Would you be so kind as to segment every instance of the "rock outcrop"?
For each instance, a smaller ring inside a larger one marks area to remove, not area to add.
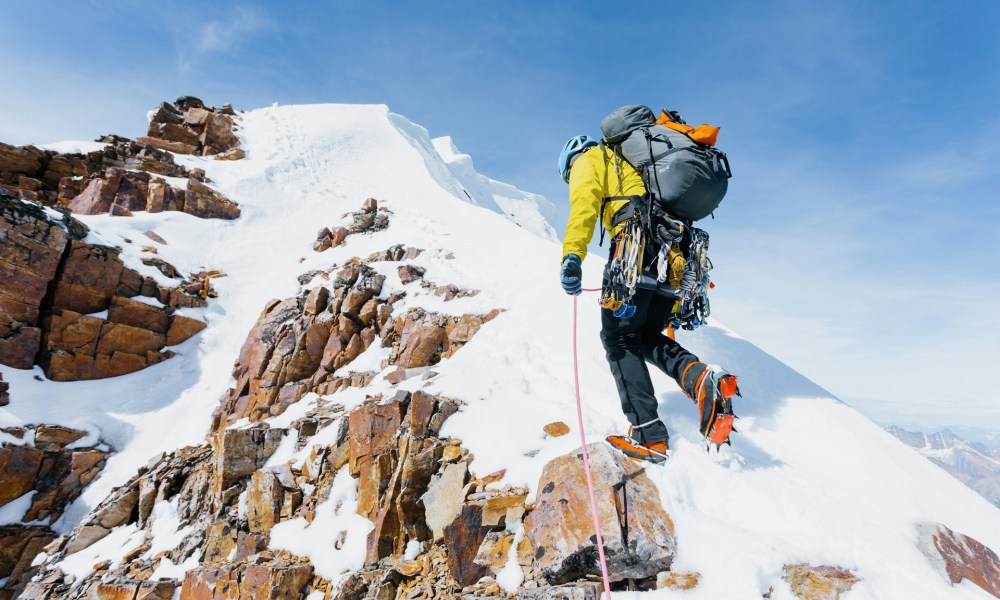
[[[662,507],[657,490],[639,465],[603,444],[593,444],[588,446],[609,574],[612,580],[655,578],[658,573],[669,569],[676,549],[673,523]],[[586,479],[581,451],[555,458],[546,465],[539,480],[536,505],[524,520],[525,537],[520,552],[523,564],[530,564],[533,572],[551,583],[562,583],[593,575],[601,575]]]
[[[229,104],[219,108],[204,104],[201,100],[190,96],[179,97],[173,104],[163,102],[152,116],[147,135],[136,138],[138,142],[148,144],[156,148],[181,154],[208,155],[225,155],[225,158],[240,158],[236,155],[239,145],[239,140],[235,134],[235,112]]]
[[[336,227],[332,230],[328,227],[324,227],[318,233],[313,247],[315,251],[322,252],[330,248],[339,246],[345,242],[348,236],[355,234],[385,230],[389,224],[388,210],[384,208],[380,210],[376,199],[368,197],[360,210],[343,215],[343,219],[351,216],[352,222],[348,227]]]
[[[20,443],[4,443],[0,449],[0,507],[33,492],[30,502],[22,520],[26,523],[44,521],[51,523],[58,519],[67,505],[74,500],[102,469],[108,452],[95,446],[77,447],[73,444],[85,437],[87,432],[53,425],[4,428],[3,432],[17,439]]]
[[[918,525],[918,540],[919,548],[942,577],[954,584],[967,579],[995,597],[1000,598],[1000,559],[995,552],[980,542],[968,536],[955,532],[943,524],[925,522]]]
[[[206,306],[205,295],[200,287],[190,291],[191,283],[182,280],[177,288],[163,288],[153,279],[124,266],[117,249],[85,243],[87,227],[72,217],[0,193],[0,363],[17,368],[27,368],[40,363],[51,380],[63,381],[103,378],[130,373],[167,359],[174,354],[164,348],[183,342],[203,328],[205,323],[173,313],[179,307]]]
[[[241,214],[237,205],[207,185],[208,181],[201,169],[190,170],[175,163],[171,155],[152,146],[110,136],[106,148],[85,154],[63,154],[30,146],[16,147],[0,143],[0,191],[21,199],[51,207],[68,208],[78,214],[109,214],[128,217],[134,211],[179,211],[203,218],[235,219]],[[187,179],[182,185],[168,183],[166,177]]]
[[[269,302],[245,341],[233,373],[237,385],[228,391],[216,413],[213,429],[218,430],[244,417],[253,422],[279,414],[310,392],[326,395],[340,389],[347,382],[359,382],[359,375],[344,372],[350,363],[381,337],[381,346],[391,348],[391,355],[382,366],[396,365],[400,369],[430,366],[452,355],[471,339],[483,324],[496,316],[498,311],[485,315],[444,316],[416,309],[392,319],[393,304],[402,296],[383,294],[384,277],[367,263],[398,260],[419,254],[419,250],[394,246],[365,260],[353,259],[331,276],[322,272],[323,278],[332,279],[331,286],[320,285],[293,298]],[[369,199],[362,210],[375,206],[375,200]],[[363,374],[359,383],[366,385]]]
[[[0,581],[5,580],[7,584],[0,586],[0,599],[11,598],[23,589],[36,570],[31,567],[32,559],[56,537],[48,526],[60,518],[66,508],[100,472],[104,465],[107,451],[94,446],[78,447],[76,443],[86,436],[86,432],[58,426],[41,425],[30,427],[6,428],[2,432],[16,439],[18,443],[4,443],[0,448],[0,508],[17,501],[23,502],[22,524],[11,524],[0,527]]]

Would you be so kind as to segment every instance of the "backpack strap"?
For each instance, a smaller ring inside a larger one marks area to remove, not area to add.
[[[603,226],[603,219],[607,203],[611,201],[620,200],[631,200],[633,196],[612,196],[603,198],[601,203],[601,207],[599,215],[600,234],[599,241],[599,246],[602,246],[604,237],[605,230]],[[617,211],[613,217],[612,227],[616,226],[633,214],[632,209],[632,203],[631,202]],[[628,209],[629,211],[628,216],[624,217],[619,216]]]

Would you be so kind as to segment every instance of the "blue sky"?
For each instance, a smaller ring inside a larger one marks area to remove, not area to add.
[[[996,372],[1000,356],[1000,237],[996,179],[1000,171],[1000,40],[1000,2],[911,1],[649,2],[621,9],[597,2],[449,1],[430,3],[378,2],[92,2],[6,2],[0,28],[0,68],[6,85],[0,96],[0,140],[15,143],[91,138],[113,132],[135,137],[144,131],[146,110],[185,93],[243,108],[313,102],[383,103],[438,135],[450,135],[482,173],[545,195],[565,213],[565,187],[555,170],[555,159],[565,138],[578,133],[597,135],[599,118],[617,106],[634,103],[678,109],[688,120],[721,125],[720,146],[730,153],[736,177],[716,220],[707,222],[716,269],[715,314],[720,320],[856,406],[886,420],[918,422],[979,421],[1000,429],[1000,394],[977,382]]]

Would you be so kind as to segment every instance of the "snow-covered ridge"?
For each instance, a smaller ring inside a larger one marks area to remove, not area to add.
[[[329,395],[330,402],[357,403],[363,395],[418,389],[465,401],[464,409],[447,420],[441,434],[461,438],[475,459],[469,467],[480,475],[506,469],[503,483],[528,487],[534,499],[541,470],[549,460],[577,449],[572,370],[572,302],[559,287],[555,267],[561,249],[545,227],[544,204],[477,174],[452,146],[379,106],[312,105],[275,107],[245,113],[239,134],[248,158],[230,163],[180,156],[177,162],[204,169],[223,194],[239,203],[243,215],[234,222],[201,221],[182,214],[139,214],[132,218],[88,217],[81,219],[102,236],[136,238],[151,228],[171,242],[160,253],[184,272],[216,267],[229,275],[214,282],[220,297],[205,312],[210,326],[172,360],[115,380],[61,384],[34,380],[32,372],[3,368],[4,379],[11,382],[11,405],[0,411],[5,423],[80,421],[83,417],[120,451],[59,525],[63,532],[158,453],[203,441],[219,397],[232,383],[231,366],[250,328],[268,301],[297,295],[300,273],[331,268],[399,244],[426,250],[412,262],[427,270],[427,278],[481,292],[449,302],[413,292],[403,303],[452,314],[506,310],[452,357],[435,366],[436,377],[392,384],[381,371],[368,389]],[[840,565],[860,577],[849,598],[982,598],[982,591],[966,583],[954,588],[942,579],[916,547],[916,523],[936,521],[1000,549],[1000,511],[810,381],[717,323],[693,333],[681,332],[679,340],[703,358],[740,375],[743,392],[733,447],[706,453],[691,403],[664,374],[653,374],[661,402],[660,414],[671,431],[672,458],[665,467],[647,469],[677,530],[676,570],[701,573],[701,582],[686,598],[753,598],[774,587],[772,598],[791,598],[791,591],[781,583],[782,565],[801,562]],[[626,427],[598,337],[600,314],[594,296],[580,298],[579,348],[586,434],[592,442]],[[317,254],[311,247],[317,229],[338,224],[368,196],[393,212],[390,228]],[[99,552],[76,557],[81,570],[116,553],[137,532],[125,526]],[[332,563],[339,563],[333,542],[314,531],[284,527],[282,533],[324,546]],[[394,264],[374,264],[392,291],[403,289]],[[555,421],[572,423],[570,436],[548,437],[542,426]],[[585,285],[598,283],[602,265],[594,258],[584,265]],[[337,480],[335,494],[350,505],[351,480]],[[162,535],[168,541],[182,526],[163,505],[164,522],[177,525]],[[350,538],[342,548],[358,549],[359,539]]]

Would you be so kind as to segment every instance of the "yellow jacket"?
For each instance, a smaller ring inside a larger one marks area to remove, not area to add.
[[[576,254],[583,260],[587,253],[587,247],[593,236],[595,224],[601,212],[603,198],[615,196],[643,195],[646,191],[641,175],[626,161],[616,157],[610,149],[595,146],[581,154],[573,164],[570,175],[570,212],[563,247],[563,256],[570,253]],[[612,228],[612,217],[628,200],[613,200],[605,204],[602,225],[607,232],[612,239],[620,227]],[[620,170],[620,180],[616,167],[616,162]]]

